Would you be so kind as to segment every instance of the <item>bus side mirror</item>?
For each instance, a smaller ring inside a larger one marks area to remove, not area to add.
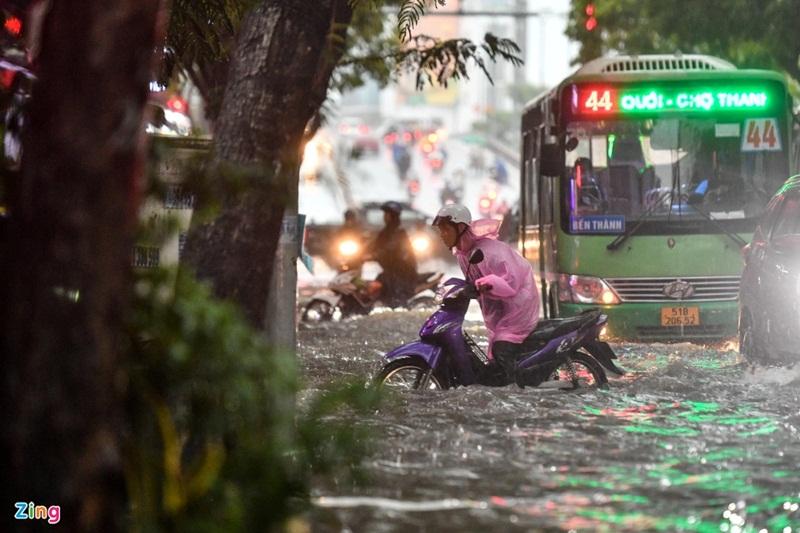
[[[562,172],[564,163],[564,156],[559,144],[557,142],[552,144],[545,144],[541,146],[540,161],[540,174],[548,176],[560,176]]]

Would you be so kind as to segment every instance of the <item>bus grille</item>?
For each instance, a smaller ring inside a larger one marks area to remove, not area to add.
[[[699,277],[629,278],[611,278],[605,279],[617,294],[622,302],[666,302],[689,301],[729,301],[738,299],[740,276],[716,276],[714,277]],[[692,286],[693,292],[689,297],[681,299],[669,298],[664,292],[666,286],[679,280],[687,282]]]

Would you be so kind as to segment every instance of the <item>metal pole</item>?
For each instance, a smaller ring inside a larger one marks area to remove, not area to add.
[[[268,342],[277,350],[292,353],[296,352],[296,314],[297,264],[299,245],[298,224],[298,200],[299,190],[298,179],[289,180],[289,198],[285,210],[281,232],[273,264],[273,272],[266,304],[267,309],[264,330]]]
[[[527,51],[527,18],[523,16],[515,16],[516,36],[515,34],[516,41],[520,48],[520,54],[523,61],[523,66],[514,70],[514,82],[517,87],[521,87],[526,82],[525,70],[527,63],[528,56]],[[516,0],[515,7],[519,13],[525,12],[527,8],[527,0]]]

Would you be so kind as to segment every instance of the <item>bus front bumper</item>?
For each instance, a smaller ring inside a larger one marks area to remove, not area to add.
[[[725,301],[723,302],[683,302],[679,305],[699,308],[699,324],[690,326],[662,326],[662,308],[677,306],[677,302],[643,303],[629,303],[607,306],[559,303],[559,316],[564,317],[576,315],[586,309],[600,307],[609,318],[605,333],[607,337],[638,341],[678,341],[682,340],[715,341],[736,336],[738,319],[738,301]]]

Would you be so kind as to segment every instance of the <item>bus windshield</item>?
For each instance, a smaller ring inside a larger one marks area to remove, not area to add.
[[[577,146],[566,153],[565,210],[572,216],[610,215],[632,221],[646,213],[648,221],[696,224],[705,213],[720,221],[755,219],[762,213],[771,196],[788,174],[786,132],[780,130],[780,120],[774,117],[740,120],[680,117],[629,120],[576,121],[567,125],[567,139],[576,138]]]

